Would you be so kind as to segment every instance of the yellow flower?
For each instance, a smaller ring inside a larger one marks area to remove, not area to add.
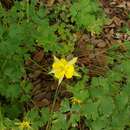
[[[82,101],[76,98],[72,97],[71,100],[72,104],[81,104],[82,102]]]
[[[31,125],[30,121],[26,121],[25,119],[25,121],[18,123],[15,124],[18,125],[21,130],[28,129],[32,128],[31,127]]]
[[[59,78],[59,83],[58,83],[59,85],[65,76],[67,79],[73,78],[71,77],[75,76],[81,76],[75,71],[74,66],[77,61],[77,57],[73,58],[72,60],[68,61],[67,60],[62,58],[63,59],[58,59],[58,58],[54,56],[54,62],[52,66],[52,71],[49,73],[54,73],[54,75],[58,80]]]

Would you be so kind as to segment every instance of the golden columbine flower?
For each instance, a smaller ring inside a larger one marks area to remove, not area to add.
[[[81,100],[73,97],[71,99],[72,104],[81,104],[83,102]]]
[[[52,71],[49,73],[54,73],[54,75],[58,80],[59,78],[59,83],[58,83],[59,85],[65,76],[67,79],[73,78],[71,77],[75,76],[81,76],[75,71],[74,66],[77,61],[77,57],[73,58],[72,60],[68,61],[67,60],[62,58],[60,59],[58,59],[58,58],[54,56],[54,62],[52,66]]]
[[[31,127],[31,125],[30,121],[26,121],[25,119],[25,121],[18,123],[15,124],[18,125],[21,130],[28,129],[32,128]]]

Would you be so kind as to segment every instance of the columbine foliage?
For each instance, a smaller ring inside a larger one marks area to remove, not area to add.
[[[55,53],[57,51],[56,44],[56,35],[54,35],[54,31],[52,26],[52,29],[49,25],[49,24],[48,20],[45,15],[45,8],[41,5],[38,10],[35,6],[36,2],[32,1],[29,5],[26,0],[21,2],[15,2],[15,5],[10,9],[12,10],[6,11],[0,4],[0,59],[0,98],[2,98],[2,101],[6,100],[3,106],[3,103],[1,104],[4,109],[3,114],[3,116],[6,116],[13,120],[14,119],[18,117],[23,111],[24,103],[30,100],[31,98],[31,84],[22,77],[26,77],[26,73],[24,67],[24,63],[29,57],[31,52],[35,51],[35,47],[36,43],[39,46],[44,47],[45,52],[50,51],[51,51]],[[9,104],[10,102],[10,105],[5,105],[6,103]]]
[[[21,2],[16,2],[15,4],[10,11],[5,11],[5,8],[4,10],[0,4],[0,12],[1,12],[0,16],[1,20],[0,29],[0,43],[1,41],[0,48],[0,78],[0,93],[4,96],[13,98],[17,98],[20,95],[21,91],[20,80],[23,75],[25,72],[23,65],[25,60],[29,57],[29,53],[27,52],[33,52],[34,50],[34,46],[36,45],[36,41],[39,46],[43,46],[45,51],[51,51],[56,52],[57,50],[56,39],[57,39],[55,34],[54,36],[54,32],[53,27],[49,26],[48,20],[45,15],[45,9],[44,7],[40,7],[40,9],[36,9],[35,7],[35,3],[36,2],[32,1],[31,4],[28,4],[28,8],[26,7],[28,3],[25,1]]]
[[[71,9],[71,14],[73,19],[76,23],[78,27],[86,29],[92,33],[100,34],[99,33],[101,32],[102,28],[102,27],[106,22],[105,14],[104,14],[102,9],[100,7],[98,2],[97,1],[97,0],[79,0],[75,2],[74,1],[72,6]]]

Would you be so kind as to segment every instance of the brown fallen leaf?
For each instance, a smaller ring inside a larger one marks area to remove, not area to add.
[[[44,107],[49,105],[50,103],[48,99],[44,98],[43,100],[37,101],[34,100],[33,102],[35,106],[40,107]]]
[[[10,9],[14,4],[14,0],[0,0],[0,1],[3,7],[4,6],[7,10]]]
[[[109,7],[109,1],[107,0],[101,0],[102,5],[106,8]]]
[[[36,51],[33,57],[33,60],[37,61],[38,62],[39,62],[43,59],[44,55],[44,54],[43,50],[39,50],[37,51]]]
[[[123,23],[123,20],[121,19],[116,16],[115,15],[112,19],[115,24],[115,25],[120,27]]]
[[[52,7],[55,1],[56,0],[47,0],[46,2],[48,7]]]
[[[126,3],[128,11],[130,11],[130,1],[126,1],[128,2]]]
[[[105,48],[107,45],[105,41],[100,39],[98,40],[96,40],[95,43],[96,47],[101,48]]]

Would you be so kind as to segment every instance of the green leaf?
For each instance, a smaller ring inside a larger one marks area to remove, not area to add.
[[[100,101],[100,105],[99,109],[101,114],[103,114],[103,115],[108,117],[112,114],[115,107],[113,100],[111,97],[107,97],[106,95],[106,97],[104,96],[102,97],[101,97]]]
[[[130,86],[129,88],[130,84],[130,80],[128,78],[127,83],[124,87],[123,90],[124,94],[125,92],[128,96],[130,93]]]
[[[105,129],[106,125],[107,125],[107,121],[105,120],[97,119],[99,120],[94,121],[91,123],[92,127],[92,130],[101,130]]]
[[[55,51],[55,52],[58,50],[55,50],[57,38],[55,34],[54,36],[54,29],[51,27],[50,27],[47,19],[46,19],[40,24],[39,25],[37,31],[38,31],[36,36],[35,37],[42,46],[44,47],[45,51]]]
[[[23,65],[23,63],[22,59],[17,56],[16,56],[11,59],[7,60],[7,62],[4,67],[3,70],[4,68],[4,75],[10,78],[10,80],[16,81],[20,79],[24,71],[23,68],[22,63]]]
[[[20,92],[21,92],[19,84],[12,84],[7,87],[9,88],[6,88],[6,95],[5,93],[6,97],[7,97],[12,99],[17,98],[20,96]]]
[[[129,77],[130,75],[130,64],[129,60],[124,60],[122,64],[121,65],[121,72],[127,74]]]
[[[32,121],[32,122],[36,121],[39,117],[38,110],[36,109],[31,109],[26,115],[26,117]]]
[[[91,84],[91,88],[90,86],[89,90],[91,97],[94,97],[95,99],[95,97],[98,98],[99,98],[110,93],[109,81],[105,78],[101,77],[97,77],[99,78],[93,78]]]
[[[88,100],[87,103],[82,106],[81,113],[88,119],[96,120],[99,116],[98,110],[99,102],[92,102],[92,100]]]
[[[64,99],[61,104],[60,111],[64,113],[65,112],[66,112],[70,111],[70,107],[69,100],[65,99]]]
[[[99,34],[101,31],[103,24],[107,23],[106,22],[105,14],[104,14],[102,9],[101,9],[99,4],[96,0],[92,1],[88,0],[82,0],[78,1],[75,1],[72,5],[70,9],[71,14],[73,19],[74,19],[76,23],[80,28],[83,27],[89,31],[93,33],[95,33]]]
[[[116,111],[113,115],[112,117],[112,121],[111,124],[113,128],[120,128],[124,129],[125,127],[125,126],[129,125],[130,119],[129,120],[130,110],[130,106],[129,106],[127,107],[126,108],[126,109],[120,112]]]
[[[124,109],[128,102],[128,98],[129,98],[127,94],[123,92],[120,93],[120,94],[116,96],[116,101],[115,102],[117,106],[118,109],[120,110]]]
[[[38,129],[39,127],[42,127],[45,122],[44,121],[46,121],[46,120],[42,120],[43,117],[41,118],[39,113],[39,110],[38,109],[32,109],[30,111],[28,111],[28,113],[25,115],[25,117],[23,118],[28,119],[29,121],[31,121],[32,127],[33,129]],[[40,113],[43,114],[43,113]],[[41,112],[42,112],[43,110]],[[43,116],[43,115],[42,115]]]
[[[52,126],[51,130],[66,130],[67,128],[66,115],[56,112],[57,113],[54,113],[53,117]]]
[[[50,114],[49,109],[47,108],[43,108],[40,110],[41,114],[41,119],[40,119],[43,123],[44,125],[48,122]]]
[[[4,107],[5,114],[8,118],[13,119],[18,118],[21,113],[22,113],[22,109],[21,104],[20,104],[14,103],[16,104],[11,104]]]
[[[69,125],[70,123],[72,127],[76,127],[77,126],[79,121],[80,121],[80,115],[79,115],[75,113],[76,114],[72,113],[74,114],[71,114],[69,122]]]

